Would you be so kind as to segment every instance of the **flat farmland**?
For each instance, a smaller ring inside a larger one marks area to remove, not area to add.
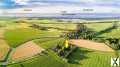
[[[8,65],[5,66],[10,67],[110,67],[110,63],[111,57],[113,57],[115,56],[115,52],[106,52],[97,50],[89,48],[81,47],[77,45],[81,45],[83,41],[79,41],[80,44],[75,43],[77,47],[67,58],[64,58],[59,56],[54,52],[51,50],[50,49],[60,44],[64,45],[65,37],[60,37],[60,35],[66,32],[69,32],[69,30],[75,30],[77,24],[61,24],[60,23],[60,21],[52,20],[48,19],[42,20],[25,20],[28,22],[24,23],[15,23],[16,20],[12,20],[8,19],[9,20],[2,20],[0,21],[1,25],[6,26],[0,28],[1,29],[5,28],[5,32],[1,35],[5,38],[4,43],[1,39],[0,44],[0,48],[1,48],[5,49],[3,50],[0,49],[0,51],[5,51],[7,51],[3,53],[5,53],[8,51],[8,48],[12,48],[12,52],[10,54],[7,58]],[[95,31],[95,32],[99,32],[108,28],[112,26],[113,25],[112,21],[111,23],[99,23],[83,24],[85,25],[89,28]],[[110,37],[110,35],[114,37],[118,37],[119,35],[119,29],[112,29],[110,32],[106,32],[98,35],[106,38]],[[47,30],[43,30],[30,27],[29,26],[33,24],[37,24],[41,26],[41,27],[45,27],[49,29]],[[45,50],[45,52],[40,52],[37,56],[36,53],[40,51],[40,48]],[[18,57],[23,60],[17,60],[19,61],[15,63],[15,61]],[[98,45],[98,44],[94,43],[93,46],[91,43],[90,46],[93,47],[94,45]],[[5,42],[8,46],[2,46]],[[35,47],[31,45],[31,42],[34,43]],[[2,53],[2,52],[0,54],[1,56],[0,57],[5,57],[5,55],[1,55]],[[89,44],[87,43],[83,43],[87,46]],[[29,52],[32,52],[36,55],[33,55]],[[99,46],[103,45],[107,46],[104,44],[99,44],[100,45]],[[29,55],[29,58],[28,56],[26,60],[26,55]],[[48,24],[41,24],[43,23],[50,23]],[[22,51],[23,53],[24,56],[22,56]],[[54,24],[49,24],[51,23],[56,23]],[[61,22],[61,23],[65,22],[63,21]],[[58,23],[59,21],[59,24],[55,24]],[[19,48],[23,47],[22,48],[22,49]],[[1,63],[0,63],[1,65],[3,64]],[[101,49],[104,50],[106,49]],[[27,46],[26,44],[27,42]],[[29,48],[28,46],[29,44]],[[97,49],[97,47],[95,48]],[[36,49],[33,49],[34,48]],[[21,58],[22,57],[24,58]]]
[[[24,60],[24,59],[28,58],[37,54],[40,54],[44,49],[35,44],[34,42],[30,41],[28,42],[23,44],[18,47],[13,51],[11,57],[13,58],[10,58],[14,61]]]

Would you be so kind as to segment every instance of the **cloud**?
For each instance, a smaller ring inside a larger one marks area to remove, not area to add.
[[[21,0],[23,3],[26,3],[26,5],[33,5],[37,3],[37,4],[40,4],[40,7],[41,5],[78,5],[78,6],[110,6],[111,7],[111,6],[114,6],[117,7],[120,6],[120,1],[119,0],[25,0],[25,1],[24,0]],[[25,5],[25,4],[24,4]]]
[[[9,0],[9,1],[7,0],[7,3],[5,0],[3,4],[3,2],[0,2],[0,7],[3,7],[4,4],[7,4],[8,6],[6,7],[11,7],[11,10],[7,9],[3,9],[7,12],[10,13],[29,13],[29,12],[23,10],[27,8],[29,9],[33,9],[32,10],[30,13],[41,13],[41,14],[46,13],[58,13],[62,11],[65,11],[75,13],[75,12],[78,13],[89,13],[89,11],[83,11],[83,9],[93,9],[95,10],[90,13],[108,13],[113,14],[111,13],[120,14],[120,8],[119,10],[120,5],[120,1],[118,0]],[[9,5],[13,5],[13,7],[9,6]],[[15,15],[17,14],[13,14]]]
[[[3,3],[7,5],[8,6],[0,6],[1,7],[7,7],[14,8],[29,7],[36,7],[47,6],[45,7],[52,6],[69,6],[73,5],[78,6],[82,6],[82,7],[86,6],[90,7],[88,6],[92,7],[95,6],[104,7],[108,6],[107,7],[117,8],[115,7],[120,7],[120,0],[3,0],[3,2],[0,2],[2,4]]]
[[[14,4],[24,5],[28,5],[28,2],[31,0],[13,0],[12,1],[16,3]]]

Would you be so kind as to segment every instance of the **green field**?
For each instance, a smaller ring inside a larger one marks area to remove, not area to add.
[[[34,42],[43,48],[48,49],[54,47],[58,44],[62,44],[62,43],[64,40],[64,38],[49,38],[45,39],[42,39],[34,40]],[[44,41],[43,42],[43,40],[44,40]]]
[[[27,61],[24,61],[17,64],[14,64],[7,67],[21,67],[22,64],[24,67],[34,67],[32,66],[36,67],[40,67],[38,66],[43,67],[54,67],[52,66],[57,67],[62,67],[60,66],[65,67],[102,67],[100,66],[105,67],[110,67],[110,61],[111,57],[114,57],[114,53],[105,53],[97,51],[94,51],[83,48],[78,48],[74,51],[75,52],[71,54],[66,60],[70,61],[69,62],[65,62],[65,61],[64,59],[59,57],[52,52],[48,52],[48,54],[41,56],[39,55],[34,57],[34,58]]]
[[[120,38],[120,29],[113,29],[115,30],[111,30],[110,32],[105,33],[99,36],[102,36],[100,37],[111,38]]]
[[[28,41],[28,40],[37,38],[41,37],[45,37],[49,36],[47,37],[52,36],[56,37],[59,36],[57,35],[61,33],[58,31],[50,32],[52,31],[44,31],[30,28],[28,29],[21,29],[9,30],[5,33],[5,37],[9,45],[10,43],[10,46],[15,47],[19,46],[21,43]]]
[[[50,51],[50,53],[49,51],[47,55],[40,56],[40,55],[35,56],[34,58],[27,61],[22,62],[17,64],[14,64],[7,67],[21,67],[21,63],[24,67],[66,67],[67,65],[67,63],[63,61],[63,59],[59,57],[53,52]]]
[[[89,24],[85,24],[87,27],[93,29],[93,30],[98,32],[107,28],[111,27],[113,24],[114,23],[93,23]]]
[[[47,50],[45,54],[44,53],[40,55],[36,55],[26,60],[20,61],[19,63],[7,65],[7,67],[110,67],[111,56],[112,57],[116,56],[114,52],[102,52],[94,50],[92,50],[84,48],[79,48],[79,47],[76,49],[66,58],[59,57],[56,53],[50,50]],[[45,49],[48,49],[54,47],[59,44],[61,44],[63,43],[65,39],[62,37],[58,37],[63,33],[61,32],[66,32],[66,30],[64,31],[65,30],[52,29],[52,28],[48,30],[42,30],[31,28],[17,28],[13,29],[7,29],[4,35],[6,41],[10,47],[15,48],[26,42],[30,40],[32,41],[41,47]],[[27,23],[32,24],[32,23],[36,23],[42,26],[49,27],[51,27],[73,30],[76,28],[76,24],[39,24],[42,23],[59,23],[55,20],[27,20]],[[97,23],[85,24],[87,27],[97,32],[99,32],[108,28],[112,26],[113,25],[112,21],[111,23]],[[120,37],[120,29],[114,29],[109,32],[106,33],[106,32],[99,35],[100,36],[107,38],[108,37]],[[12,20],[9,22],[10,19],[6,20],[1,20],[0,23],[1,25],[5,25],[9,27],[15,26],[16,25],[20,25],[17,23],[13,23],[17,20]],[[50,36],[54,38],[46,38],[44,38]],[[35,39],[38,38],[40,39]],[[53,37],[57,37],[55,38]]]
[[[76,49],[68,58],[69,60],[69,64],[70,62],[73,66],[70,67],[110,67],[111,66],[110,63],[111,57],[114,57],[115,56],[114,53],[101,52],[97,51],[90,50],[84,48],[80,48]]]

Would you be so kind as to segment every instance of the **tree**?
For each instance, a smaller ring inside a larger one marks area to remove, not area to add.
[[[109,38],[107,39],[106,40],[106,44],[107,44],[111,47],[116,50],[120,49],[120,40],[116,38]]]
[[[118,28],[119,26],[118,22],[116,21],[117,22],[113,22],[113,28]]]
[[[83,24],[79,23],[78,22],[76,29],[76,31],[78,38],[87,39],[93,40],[92,39],[95,32],[91,29],[89,28],[86,28],[88,27]]]

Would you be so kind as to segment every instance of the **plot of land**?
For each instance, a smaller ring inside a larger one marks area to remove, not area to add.
[[[0,40],[0,60],[4,60],[3,59],[7,53],[9,49],[9,47],[5,41],[1,39]]]
[[[4,34],[5,30],[1,29],[0,32],[0,39],[4,38]]]
[[[4,30],[2,28],[0,31],[0,60],[3,60],[9,49],[9,47],[5,40],[4,39]]]
[[[4,35],[5,35],[5,38],[7,42],[9,45],[9,46],[14,47],[18,47],[16,46],[22,45],[20,44],[30,39],[41,37],[54,36],[55,37],[56,35],[56,37],[61,33],[58,31],[46,31],[35,29],[30,28],[26,29],[24,28],[20,28],[22,29],[18,29],[10,30],[6,31]],[[22,34],[22,35],[21,36],[21,34]]]
[[[54,52],[50,50],[47,51],[47,54],[42,55],[42,56],[38,54],[42,52],[42,50],[52,48],[59,44],[62,45],[64,41],[65,38],[43,38],[32,40],[36,43],[31,42],[33,41],[27,42],[25,41],[27,41],[35,38],[51,36],[52,37],[57,37],[64,33],[65,32],[70,32],[67,30],[75,30],[77,24],[60,24],[61,22],[62,21],[50,20],[45,19],[41,20],[31,20],[27,21],[27,23],[15,23],[17,19],[15,20],[8,19],[8,20],[0,21],[0,25],[4,26],[0,28],[0,57],[2,58],[6,57],[6,55],[8,52],[9,45],[12,48],[14,48],[10,54],[8,54],[8,56],[7,61],[10,63],[22,60],[20,63],[10,64],[12,65],[7,65],[7,67],[50,67],[52,64],[52,67],[110,67],[110,59],[115,56],[115,52],[113,52],[113,50],[103,43],[97,43],[92,41],[86,40],[70,40],[69,44],[70,43],[79,46],[79,47],[74,50],[67,59],[70,62],[66,62],[66,60],[61,57],[60,57]],[[90,24],[85,24],[86,26],[96,32],[99,32],[104,30],[114,25],[112,24],[114,23],[92,23]],[[105,38],[111,37],[109,36],[119,37],[119,32],[120,30],[113,29],[109,32],[106,32],[99,35],[100,36]],[[35,24],[37,24],[43,27],[49,28],[48,30],[44,30],[37,28],[33,28],[29,27],[32,23]],[[59,24],[49,24],[52,23],[57,23],[60,22]],[[49,23],[47,24],[41,24],[43,23]],[[103,51],[108,51],[106,52],[101,52]],[[28,23],[29,21],[31,23]],[[7,42],[8,44],[5,43]],[[64,22],[63,20],[62,22]],[[3,29],[4,27],[4,31]],[[27,43],[24,43],[25,42]],[[90,49],[87,49],[88,48]]]
[[[41,48],[31,41],[29,42],[28,42],[16,48],[17,49],[13,52],[12,56],[12,60],[19,60],[27,58],[35,55],[42,52],[42,51],[45,49]]]
[[[99,43],[87,40],[80,40],[82,39],[74,40],[75,39],[71,40],[70,39],[69,43],[80,47],[83,47],[96,50],[101,51],[113,52],[114,50],[103,43]]]

